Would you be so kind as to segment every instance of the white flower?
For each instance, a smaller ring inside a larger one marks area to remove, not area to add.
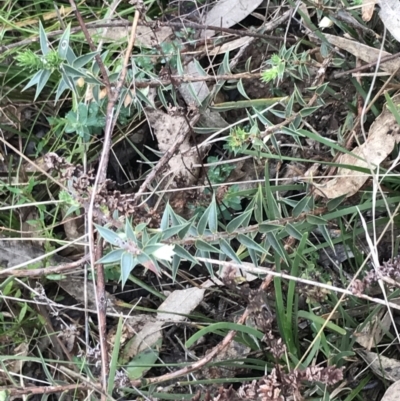
[[[163,245],[163,246],[157,249],[152,255],[157,259],[165,260],[171,262],[172,260],[172,258],[175,253],[173,249],[174,249],[174,245]]]

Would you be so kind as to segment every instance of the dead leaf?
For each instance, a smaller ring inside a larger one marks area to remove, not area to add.
[[[391,325],[391,319],[389,311],[383,311],[377,314],[369,321],[365,325],[364,323],[359,325],[354,334],[355,338],[358,343],[369,351],[371,350],[371,348],[379,344],[385,334],[389,329]]]
[[[343,37],[328,34],[324,34],[325,38],[333,45],[338,47],[352,54],[367,63],[371,63],[376,62],[381,54],[381,58],[391,56],[391,54],[385,51],[381,51],[378,49],[365,45],[354,40],[350,40]],[[380,63],[380,68],[388,73],[392,73],[396,71],[400,68],[400,61],[397,59],[384,62]]]
[[[21,343],[13,351],[14,355],[22,358],[18,360],[14,360],[8,364],[7,363],[7,368],[10,372],[15,373],[20,373],[24,364],[25,361],[24,361],[23,357],[27,356],[29,351],[29,345],[25,343]]]
[[[244,46],[253,41],[255,39],[252,37],[241,37],[221,45],[216,45],[213,49],[209,50],[208,50],[206,46],[202,46],[198,48],[198,51],[202,51],[207,52],[207,55],[212,56],[214,56],[235,50]]]
[[[240,22],[255,10],[262,2],[262,0],[219,0],[206,16],[204,24],[228,28]],[[210,37],[214,35],[216,31],[208,30],[204,33],[206,37]]]
[[[382,401],[398,401],[400,398],[400,381],[396,381],[398,382],[393,383],[386,391],[384,395],[381,400]]]
[[[357,352],[369,366],[371,368],[375,375],[382,379],[391,381],[396,382],[400,380],[400,362],[396,359],[386,357],[373,352],[363,351],[357,351]]]
[[[377,1],[378,0],[363,0],[362,11],[362,19],[367,22],[371,20],[374,10],[375,5]]]
[[[163,321],[176,322],[181,321],[186,319],[185,315],[189,314],[193,310],[199,305],[202,301],[204,297],[205,289],[193,287],[188,289],[180,290],[173,291],[163,303],[159,306],[158,311],[157,318]],[[178,312],[179,314],[170,313],[171,312]],[[167,311],[168,313],[162,313]]]
[[[137,26],[136,34],[135,45],[149,48],[153,48],[155,44],[160,44],[166,41],[172,37],[173,33],[171,28],[165,26],[154,28],[143,26]],[[94,28],[88,29],[90,34],[99,40],[106,42],[111,42],[126,41],[130,38],[131,27],[126,26],[124,27]]]
[[[397,0],[379,0],[380,11],[379,12],[379,16],[386,27],[395,39],[400,42],[400,2]]]
[[[178,322],[186,319],[185,315],[190,313],[203,301],[205,289],[193,288],[189,288],[189,289],[173,291],[161,305],[158,307],[157,320],[148,322],[138,331],[136,331],[136,335],[127,345],[124,349],[124,361],[127,361],[148,348],[153,349],[157,343],[159,343],[162,338],[162,329],[165,324],[171,322]]]
[[[388,109],[385,104],[383,110],[377,118],[370,128],[368,137],[366,142],[356,148],[349,154],[343,154],[337,160],[341,164],[356,166],[369,169],[369,165],[378,166],[383,162],[392,151],[395,144],[400,142],[400,129],[393,114]],[[343,195],[350,196],[354,195],[365,183],[371,174],[352,170],[345,168],[338,168],[337,177],[322,184],[314,184],[317,189],[316,193],[321,194],[330,199],[336,198]],[[395,104],[400,101],[400,94],[392,98]],[[356,158],[354,155],[361,157],[362,159]]]
[[[160,110],[147,108],[146,111],[148,121],[153,128],[155,136],[157,137],[158,144],[160,152],[165,152],[169,150],[175,141],[178,135],[184,130],[188,130],[188,124],[184,116],[168,114]],[[191,151],[190,136],[187,136],[179,149],[180,152],[173,156],[171,158],[168,163],[171,172],[173,172],[179,178],[183,185],[194,185],[197,179],[197,175],[200,169],[193,167],[201,163],[200,159],[195,149]]]
[[[180,94],[188,105],[193,104],[199,104],[205,100],[210,94],[210,91],[206,83],[207,82],[191,82],[193,83],[181,84],[179,90]],[[222,118],[218,112],[213,112],[207,108],[202,114],[201,118],[199,122],[202,126],[218,128],[226,128],[229,124]],[[197,71],[196,64],[191,60],[184,68],[184,72],[185,76],[190,76],[194,77],[199,76],[199,72]]]

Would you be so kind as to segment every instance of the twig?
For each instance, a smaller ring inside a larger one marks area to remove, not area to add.
[[[136,34],[136,29],[140,14],[138,9],[136,9],[132,27],[130,39],[128,44],[120,77],[118,81],[117,86],[114,90],[111,86],[107,72],[103,63],[99,55],[96,56],[106,87],[108,97],[108,101],[106,115],[106,123],[104,133],[104,142],[96,178],[92,190],[87,216],[87,222],[89,242],[89,247],[91,267],[93,274],[96,260],[100,259],[102,255],[101,239],[95,251],[94,244],[94,206],[95,200],[99,186],[105,181],[110,150],[112,133],[116,120],[114,113],[114,108],[125,80],[129,58],[133,48]],[[106,319],[107,297],[105,289],[105,277],[103,265],[98,265],[97,270],[96,291],[95,291],[99,328],[99,340],[101,351],[101,378],[102,388],[105,394],[107,391],[107,380],[109,368],[108,357],[108,350],[106,334]],[[74,0],[69,1],[75,13],[81,28],[92,51],[96,51],[89,33],[80,13],[77,8]]]
[[[145,385],[155,384],[170,380],[172,380],[198,370],[202,368],[227,347],[236,335],[236,331],[232,330],[228,332],[228,333],[221,342],[214,347],[206,356],[192,364],[181,369],[177,371],[168,373],[161,376],[156,377],[147,379],[137,380],[131,381],[131,385],[135,387],[139,387]],[[272,274],[267,276],[264,280],[260,286],[259,291],[265,291],[269,286],[273,278]],[[237,323],[243,325],[250,314],[250,309],[247,307]]]
[[[86,255],[77,261],[44,268],[32,269],[23,269],[11,270],[6,272],[0,271],[0,277],[7,277],[11,276],[16,277],[29,277],[31,278],[44,276],[50,274],[57,274],[69,271],[81,266],[87,262],[90,256]]]
[[[93,52],[97,51],[85,24],[81,15],[77,8],[74,0],[69,0],[69,1],[79,23],[81,30],[82,30],[86,40],[89,45],[91,51]],[[111,86],[107,72],[104,64],[99,54],[96,54],[95,58],[103,77],[104,83],[106,87],[108,95],[111,96]]]
[[[35,395],[48,394],[61,393],[67,391],[73,391],[81,389],[82,390],[86,389],[90,389],[87,384],[82,383],[80,384],[72,384],[56,386],[44,386],[38,387],[34,386],[30,387],[22,388],[3,386],[5,387],[0,387],[0,392],[7,391],[9,396],[16,397]]]
[[[157,28],[157,26],[168,26],[181,27],[183,28],[188,27],[201,30],[206,29],[215,30],[213,31],[229,33],[241,37],[250,36],[248,37],[260,38],[268,40],[284,41],[284,38],[280,36],[275,36],[244,30],[224,28],[218,26],[204,25],[191,22],[161,22],[157,20],[155,21],[138,23],[138,25]],[[90,29],[97,28],[120,27],[126,27],[132,24],[128,21],[115,20],[117,21],[98,22],[98,21],[87,23],[86,27]],[[39,42],[39,36],[23,40],[7,45],[0,46],[0,52],[4,52],[13,48],[30,44],[30,43]],[[63,34],[64,30],[58,30],[46,33],[47,37],[55,37]],[[77,27],[71,28],[71,33],[76,33],[82,31],[84,32],[81,26]],[[286,40],[295,43],[297,41],[293,37]],[[282,16],[280,21],[283,22],[285,17],[287,19],[286,12]],[[266,24],[267,28],[268,24]]]
[[[210,235],[205,235],[201,237],[202,241],[209,243],[215,242],[221,239],[233,238],[241,234],[247,234],[253,232],[258,232],[260,228],[260,224],[255,224],[245,227],[239,228],[233,232],[229,232],[225,231]],[[268,224],[278,225],[279,226],[294,222],[306,220],[307,216],[319,216],[327,211],[327,207],[320,207],[310,212],[302,213],[294,218],[294,216],[268,221]],[[174,239],[170,239],[162,242],[169,244],[184,245],[193,245],[200,238],[196,237],[187,237],[180,240]]]
[[[261,77],[261,72],[256,73],[246,73],[228,74],[218,75],[210,76],[212,75],[202,76],[194,76],[178,75],[171,75],[170,79],[162,80],[135,81],[134,85],[139,88],[150,87],[155,87],[164,86],[168,85],[172,83],[176,85],[183,83],[205,82],[209,81],[228,80],[251,79]]]
[[[193,117],[189,124],[184,127],[172,146],[164,154],[160,159],[156,165],[151,171],[148,175],[143,183],[135,194],[133,198],[133,203],[136,204],[141,196],[146,190],[149,184],[163,168],[168,162],[175,153],[179,147],[183,142],[189,132],[190,128],[194,126],[199,119],[200,115],[198,114],[194,117]]]

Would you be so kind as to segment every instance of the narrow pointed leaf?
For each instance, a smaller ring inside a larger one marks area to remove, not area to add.
[[[179,255],[182,259],[186,259],[190,261],[195,264],[199,264],[199,262],[185,249],[181,246],[179,245],[175,245],[174,250],[175,254]]]
[[[220,248],[222,252],[222,254],[226,254],[228,257],[234,261],[239,264],[242,264],[242,262],[238,257],[235,252],[230,245],[225,239],[221,239],[220,242]]]
[[[125,233],[128,239],[132,240],[134,242],[138,241],[137,240],[136,236],[133,229],[130,219],[126,218],[125,227]]]
[[[69,46],[70,32],[71,25],[69,23],[61,38],[60,39],[58,47],[58,53],[61,59],[66,59],[68,51]]]
[[[111,244],[116,246],[120,246],[123,241],[122,240],[118,234],[111,230],[105,227],[95,224],[95,226],[102,238],[104,239]]]
[[[198,234],[201,236],[203,235],[208,221],[208,219],[210,212],[210,207],[209,205],[200,218],[197,227]]]
[[[104,256],[95,263],[99,264],[108,264],[115,263],[121,260],[122,255],[124,252],[124,250],[120,249],[116,250],[114,250],[110,252],[106,255]]]
[[[306,217],[306,221],[311,224],[316,225],[326,225],[329,223],[324,219],[322,217],[309,215],[309,216]]]
[[[42,70],[42,73],[37,86],[35,95],[34,100],[36,100],[40,94],[47,83],[52,73],[52,71],[50,70]]]
[[[277,238],[273,233],[267,233],[266,235],[269,243],[270,243],[272,247],[277,253],[284,261],[287,261],[286,254],[280,242]]]
[[[284,226],[275,224],[267,223],[263,223],[259,225],[259,232],[264,233],[276,231],[283,228],[283,227]]]
[[[39,23],[39,34],[40,44],[41,50],[43,55],[46,55],[50,52],[47,40],[47,36],[42,24],[40,20]]]
[[[201,240],[197,240],[195,244],[196,244],[196,248],[202,251],[206,251],[211,252],[220,253],[221,251],[212,245],[206,242]]]
[[[218,215],[216,203],[215,195],[214,193],[210,206],[210,210],[208,218],[208,226],[211,232],[215,234],[218,230]]]
[[[253,210],[251,209],[242,213],[229,222],[226,228],[228,233],[232,233],[237,229],[242,226],[246,227],[249,223]]]
[[[130,272],[131,272],[137,263],[133,255],[127,252],[123,252],[121,256],[121,278],[122,286],[123,288],[125,284],[129,277]]]
[[[73,67],[78,69],[84,66],[95,58],[95,56],[100,52],[94,51],[96,52],[91,52],[78,57],[78,58],[75,59],[72,65]]]
[[[187,224],[183,224],[171,227],[164,230],[163,229],[162,238],[164,241],[177,234],[180,232],[189,225],[189,227],[191,223],[185,223]]]
[[[249,237],[242,234],[238,234],[238,239],[242,245],[243,245],[247,248],[253,249],[254,250],[258,252],[264,253],[266,252],[264,248],[258,244],[252,239]]]

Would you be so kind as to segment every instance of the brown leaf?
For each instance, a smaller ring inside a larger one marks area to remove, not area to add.
[[[377,1],[378,0],[363,0],[362,13],[362,19],[367,22],[371,20],[374,10],[375,5]]]
[[[370,164],[374,169],[383,162],[392,151],[395,144],[400,142],[400,128],[397,123],[395,118],[385,105],[382,112],[371,126],[368,137],[366,142],[356,148],[349,154],[344,154],[337,159],[340,164],[356,166],[369,169]],[[343,195],[350,196],[354,195],[365,183],[371,174],[348,169],[343,167],[338,169],[337,178],[332,179],[323,184],[314,184],[317,189],[316,193],[330,199],[336,198]],[[400,101],[400,96],[398,95],[392,98],[395,104]]]
[[[400,398],[400,381],[396,381],[398,382],[393,383],[386,391],[381,401],[398,401]]]
[[[400,362],[396,359],[386,357],[373,352],[363,351],[358,351],[358,353],[368,364],[372,371],[380,378],[394,382],[400,381]]]

